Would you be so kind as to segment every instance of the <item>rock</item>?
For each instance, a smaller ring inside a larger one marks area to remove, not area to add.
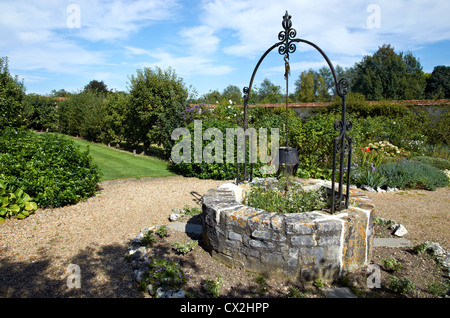
[[[136,269],[133,273],[134,273],[134,280],[139,284],[141,283],[143,276],[145,272],[146,271]]]
[[[185,296],[184,291],[180,289],[178,290],[166,290],[160,287],[160,288],[157,289],[156,294],[156,298],[184,298]]]
[[[172,212],[169,216],[169,220],[172,222],[177,221],[181,216],[181,214]]]
[[[381,188],[382,187],[377,187],[377,192],[381,193],[385,193],[387,191]]]
[[[388,186],[386,191],[389,192],[398,192],[399,191],[398,188],[392,188]]]
[[[405,227],[401,224],[400,224],[396,226],[394,230],[393,235],[400,237],[404,236],[405,235],[408,233]]]
[[[375,190],[371,187],[367,185],[363,185],[362,184],[361,189],[371,192],[376,192],[376,190]]]

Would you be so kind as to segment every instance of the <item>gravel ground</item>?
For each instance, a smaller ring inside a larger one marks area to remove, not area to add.
[[[185,205],[196,206],[202,196],[207,190],[225,182],[178,177],[132,179],[102,183],[100,193],[84,202],[62,208],[39,210],[31,216],[23,220],[11,219],[0,225],[0,297],[139,297],[132,279],[132,272],[129,262],[124,260],[130,239],[134,238],[140,230],[149,225],[166,224],[172,208],[181,208]],[[66,270],[71,263],[81,267],[81,289],[67,289],[67,279],[71,273]]]
[[[129,242],[143,228],[150,225],[167,224],[171,208],[198,205],[201,197],[207,190],[223,183],[223,181],[202,180],[177,176],[177,177],[134,179],[101,183],[101,190],[96,196],[72,206],[62,208],[39,210],[33,215],[23,220],[11,219],[0,225],[0,297],[141,297],[132,279],[132,270],[130,264],[125,259]],[[443,188],[433,192],[416,190],[384,194],[368,194],[375,203],[377,216],[395,220],[405,225],[409,232],[406,238],[414,242],[421,243],[427,240],[439,242],[446,251],[450,248],[449,237],[450,220],[449,215],[450,188]],[[67,279],[71,273],[66,270],[70,264],[77,264],[81,270],[81,289],[71,289],[67,288]]]

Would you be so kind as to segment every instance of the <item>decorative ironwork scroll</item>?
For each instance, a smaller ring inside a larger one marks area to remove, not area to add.
[[[288,97],[288,78],[290,73],[289,58],[289,54],[296,52],[296,43],[304,43],[313,47],[322,55],[331,70],[337,95],[342,98],[341,119],[334,122],[334,129],[338,132],[338,136],[334,138],[333,154],[332,185],[331,213],[348,207],[351,170],[352,144],[352,138],[346,133],[352,129],[352,123],[346,119],[346,95],[350,86],[346,78],[338,79],[335,70],[331,62],[325,53],[315,44],[306,40],[296,38],[297,32],[292,27],[291,17],[286,10],[282,23],[283,31],[279,32],[278,37],[279,42],[276,43],[263,54],[256,65],[250,80],[249,86],[243,88],[244,98],[244,120],[243,125],[244,133],[248,128],[248,119],[247,114],[248,102],[256,73],[260,65],[264,59],[273,49],[278,48],[279,55],[284,55],[285,67],[286,91],[286,112],[288,109],[287,101]],[[244,180],[251,180],[253,163],[251,163],[250,178],[248,179],[247,172],[247,164],[246,160],[247,154],[246,143],[245,141],[244,153],[243,174],[239,174],[239,165],[236,161],[236,185]],[[339,157],[338,184],[338,188],[336,192],[336,174],[338,157]],[[345,169],[346,171],[346,195],[343,194],[343,188]],[[288,146],[288,122],[286,117],[286,146]],[[344,168],[345,160],[347,160],[347,166]]]

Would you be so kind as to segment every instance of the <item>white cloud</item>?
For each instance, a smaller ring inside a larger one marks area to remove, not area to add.
[[[206,1],[203,6],[202,21],[204,26],[219,34],[221,30],[228,29],[233,31],[235,41],[222,49],[228,54],[239,56],[255,58],[260,55],[269,47],[278,41],[277,36],[282,29],[281,24],[282,16],[287,8],[292,18],[293,26],[297,31],[297,37],[309,40],[317,44],[326,52],[336,55],[360,56],[371,53],[384,43],[389,43],[400,50],[405,50],[427,43],[450,39],[450,21],[447,16],[450,11],[450,2],[445,0],[427,1],[420,0],[406,1],[376,0],[376,4],[380,7],[381,28],[372,29],[368,28],[367,21],[372,12],[366,10],[373,1],[348,0],[344,2],[335,0],[288,0],[283,2],[264,0],[246,0],[242,1],[224,0]],[[296,49],[309,50],[309,48],[303,48],[298,45]]]
[[[126,54],[137,55],[143,55],[149,57],[151,61],[140,62],[134,65],[141,68],[144,67],[158,67],[165,69],[171,67],[176,70],[178,74],[184,77],[188,77],[197,75],[218,76],[229,74],[233,69],[226,65],[218,65],[210,58],[201,55],[190,55],[178,56],[163,50],[147,50],[128,46],[124,48],[129,52]]]

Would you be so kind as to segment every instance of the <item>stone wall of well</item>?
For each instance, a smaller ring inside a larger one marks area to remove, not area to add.
[[[256,272],[268,272],[295,279],[299,278],[304,280],[331,279],[368,264],[372,249],[374,204],[361,190],[350,188],[350,207],[333,215],[323,211],[288,214],[272,213],[242,204],[246,186],[237,186],[231,182],[208,191],[203,197],[203,234],[205,243],[214,258],[230,266]],[[331,183],[321,180],[297,179],[309,188],[326,187],[331,188]]]

